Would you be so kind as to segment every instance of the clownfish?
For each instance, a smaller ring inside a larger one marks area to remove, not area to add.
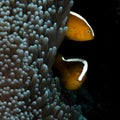
[[[70,11],[70,13],[68,17],[68,19],[66,25],[68,28],[68,30],[66,32],[66,38],[68,38],[68,40],[79,41],[85,41],[92,40],[94,37],[94,33],[92,28],[86,20],[80,15],[72,11]]]
[[[79,89],[82,84],[86,78],[86,74],[88,69],[88,64],[86,60],[77,58],[66,59],[60,54],[59,53],[56,57],[53,67],[60,73],[60,78],[65,88],[69,90],[75,90]]]

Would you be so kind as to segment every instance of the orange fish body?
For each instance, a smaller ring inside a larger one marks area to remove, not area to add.
[[[67,21],[66,25],[68,28],[68,30],[66,32],[66,36],[69,40],[80,41],[85,41],[92,40],[94,37],[94,33],[91,27],[88,23],[83,17],[78,14],[74,12],[70,11],[70,14]]]
[[[61,54],[57,54],[55,61],[53,66],[58,70],[61,76],[60,78],[66,89],[71,90],[76,90],[80,88],[80,87],[83,83],[86,78],[87,71],[88,67],[88,64],[86,60],[80,59],[79,58],[65,59],[64,58]],[[81,16],[76,13],[71,11],[67,21],[66,25],[68,28],[68,30],[66,32],[66,36],[69,40],[78,41],[85,41],[92,40],[94,37],[94,33],[91,27],[85,19]]]
[[[86,61],[82,59],[64,59],[61,55],[57,55],[54,65],[54,66],[59,72],[61,76],[62,83],[63,83],[66,89],[71,90],[75,90],[79,89],[82,84],[86,78],[87,66],[88,68],[87,64],[88,65]]]

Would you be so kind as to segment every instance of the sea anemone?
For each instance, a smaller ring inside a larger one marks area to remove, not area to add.
[[[58,78],[52,76],[52,70],[51,68],[54,62],[55,56],[57,52],[57,48],[59,47],[61,43],[64,38],[67,27],[65,26],[68,15],[73,4],[73,0],[2,0],[0,3],[0,120],[74,120],[83,119],[80,110],[80,106],[75,107],[67,105],[60,99],[60,93],[58,89],[60,87]]]

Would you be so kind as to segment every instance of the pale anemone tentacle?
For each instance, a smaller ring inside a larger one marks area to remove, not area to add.
[[[58,48],[63,40],[66,31],[65,20],[68,15],[71,8],[73,4],[73,0],[1,0],[0,3],[0,120],[54,120],[65,120],[70,119],[68,120],[78,119],[82,114],[76,111],[75,108],[65,104],[60,98],[60,94],[58,90],[58,87],[56,83],[59,83],[59,79],[52,76],[51,72],[51,68]]]

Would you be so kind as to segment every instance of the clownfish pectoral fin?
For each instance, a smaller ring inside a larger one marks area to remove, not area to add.
[[[70,14],[67,21],[66,25],[68,28],[68,30],[66,32],[66,36],[69,40],[78,41],[85,41],[92,40],[94,37],[94,33],[92,28],[86,20],[85,18],[84,18],[80,15],[72,11],[70,11]]]

